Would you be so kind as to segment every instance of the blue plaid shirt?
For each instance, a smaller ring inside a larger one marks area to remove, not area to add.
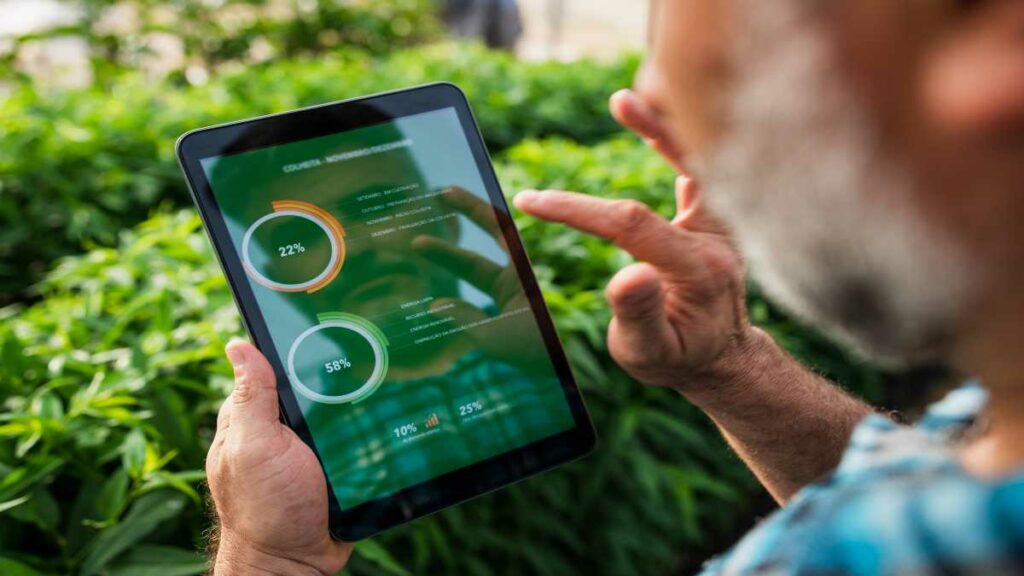
[[[707,563],[704,575],[770,575],[793,574],[835,575],[942,575],[949,574],[1024,575],[1024,471],[997,481],[985,481],[969,475],[958,462],[954,446],[978,416],[988,397],[982,386],[969,385],[955,391],[930,408],[926,416],[914,427],[901,426],[880,415],[869,416],[856,428],[840,465],[828,479],[800,490],[785,507],[767,518],[725,556]]]

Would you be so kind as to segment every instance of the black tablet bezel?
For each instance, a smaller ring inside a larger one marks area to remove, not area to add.
[[[200,164],[201,159],[275,146],[388,122],[397,118],[454,107],[489,195],[510,252],[574,418],[575,428],[346,510],[340,508],[328,479],[331,536],[353,542],[497,489],[586,455],[595,447],[596,436],[525,251],[515,227],[482,138],[464,93],[451,83],[437,83],[190,131],[179,138],[176,147],[177,157],[247,329],[255,345],[266,354],[276,372],[283,419],[320,458],[288,380],[236,251],[233,247],[223,217]]]

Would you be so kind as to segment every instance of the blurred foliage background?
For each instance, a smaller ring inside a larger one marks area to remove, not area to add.
[[[205,533],[210,523],[202,489],[204,453],[213,434],[215,411],[232,385],[222,346],[243,334],[238,314],[192,207],[173,155],[175,137],[194,127],[431,81],[452,80],[468,92],[507,192],[538,186],[572,189],[603,196],[640,198],[669,217],[674,174],[639,141],[619,131],[606,112],[607,94],[629,84],[639,59],[628,55],[612,62],[528,63],[474,46],[445,43],[431,0],[349,1],[77,0],[74,21],[6,43],[0,65],[0,397],[0,574],[190,575],[205,571]],[[358,544],[349,572],[356,574],[667,574],[693,571],[771,508],[770,501],[703,415],[671,392],[643,388],[614,366],[603,339],[609,316],[602,294],[604,283],[629,258],[606,243],[517,214],[519,225],[602,440],[598,451],[580,462]],[[798,357],[859,395],[892,405],[879,386],[888,377],[852,358],[770,307],[751,286],[752,317]],[[66,89],[19,69],[22,50],[45,37],[83,37],[91,64],[89,84]],[[179,52],[174,65],[156,69],[145,63],[168,35]],[[114,11],[123,11],[117,27],[109,22]]]

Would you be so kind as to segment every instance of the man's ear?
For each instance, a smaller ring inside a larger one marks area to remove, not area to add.
[[[925,68],[924,97],[928,113],[941,129],[977,137],[995,136],[1024,128],[1024,2],[1017,0],[981,0],[955,17],[957,21],[933,52]]]

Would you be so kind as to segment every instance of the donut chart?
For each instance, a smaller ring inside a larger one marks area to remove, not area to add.
[[[273,291],[291,293],[305,292],[314,293],[324,288],[336,278],[343,267],[346,255],[345,231],[340,222],[325,210],[311,203],[292,200],[272,201],[272,212],[258,219],[246,231],[242,241],[242,262],[247,274],[258,284]]]
[[[370,397],[379,387],[386,377],[388,369],[388,340],[378,327],[365,318],[347,313],[331,312],[317,315],[319,323],[307,329],[294,340],[287,355],[286,367],[289,378],[295,391],[309,400],[324,404],[358,403]]]

